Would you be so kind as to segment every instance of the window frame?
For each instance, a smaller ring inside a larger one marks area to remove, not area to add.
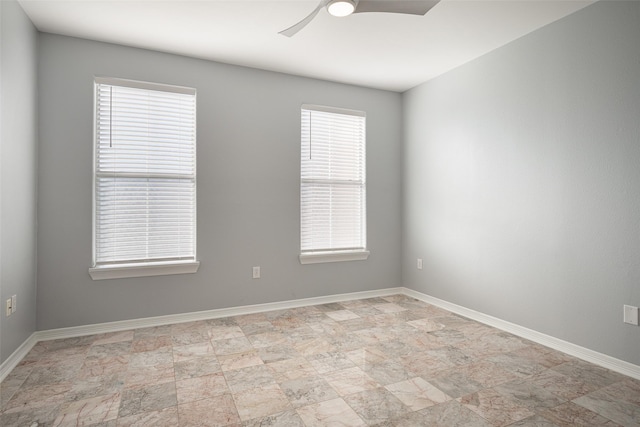
[[[93,93],[93,156],[92,179],[92,259],[89,274],[93,280],[97,280],[153,276],[196,273],[200,264],[197,255],[197,124],[195,126],[194,169],[193,220],[194,224],[193,247],[193,258],[179,260],[159,261],[142,261],[103,263],[97,264],[97,230],[96,226],[97,210],[96,204],[97,200],[97,194],[96,187],[97,183],[98,139],[97,121],[98,117],[98,97],[97,90],[100,85],[108,85],[155,91],[178,93],[193,95],[195,104],[197,104],[196,90],[193,88],[125,79],[109,77],[94,76]],[[194,119],[197,119],[197,109],[194,109]]]
[[[312,264],[364,260],[368,259],[370,252],[367,245],[367,206],[366,151],[366,112],[357,110],[311,104],[302,104],[300,110],[301,115],[300,120],[301,129],[300,134],[300,171],[299,175],[300,181],[300,249],[299,260],[301,264]],[[321,250],[302,250],[302,230],[303,226],[302,205],[303,172],[302,157],[302,153],[305,136],[302,132],[303,116],[305,110],[322,112],[347,116],[363,117],[364,121],[364,137],[362,142],[363,168],[364,168],[362,181],[359,185],[363,187],[364,200],[360,212],[361,217],[360,220],[363,224],[363,235],[361,236],[364,243],[364,248],[348,249],[332,248]]]

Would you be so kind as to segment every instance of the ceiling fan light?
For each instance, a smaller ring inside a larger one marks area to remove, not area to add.
[[[339,17],[344,17],[349,15],[353,13],[355,9],[355,3],[351,0],[332,0],[327,6],[327,10],[332,16]]]

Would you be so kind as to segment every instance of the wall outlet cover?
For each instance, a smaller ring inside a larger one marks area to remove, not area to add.
[[[631,306],[627,305],[624,305],[624,322],[629,324],[636,325],[636,326],[639,324],[638,319],[638,307]]]

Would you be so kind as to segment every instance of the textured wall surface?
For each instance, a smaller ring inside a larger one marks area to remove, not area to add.
[[[7,359],[35,330],[36,322],[36,213],[37,117],[36,80],[37,66],[37,32],[17,2],[10,0],[0,2],[1,54],[0,92],[1,96],[0,175],[0,297],[1,308],[0,317],[0,363]],[[13,295],[17,296],[17,311],[9,317],[5,317],[5,301]]]
[[[640,54],[640,2],[599,2],[410,91],[404,95],[403,208],[403,282],[405,286],[635,364],[640,365],[640,328],[622,323],[622,304],[640,305]],[[416,258],[424,258],[424,270],[416,270]]]
[[[40,112],[38,274],[38,329],[46,329],[376,289],[400,286],[401,132],[401,94],[361,88],[66,37],[42,34],[40,38],[39,85]],[[197,89],[198,221],[198,257],[202,264],[197,274],[100,281],[92,281],[87,271],[91,262],[91,236],[93,81],[95,75],[124,78],[193,87]],[[300,106],[309,103],[361,110],[367,112],[368,243],[372,254],[367,261],[306,265],[299,264]],[[260,266],[262,279],[252,280],[252,266]]]

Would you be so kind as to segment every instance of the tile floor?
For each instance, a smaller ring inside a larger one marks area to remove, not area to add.
[[[38,343],[1,385],[0,426],[156,426],[512,426],[640,426],[640,381],[607,370],[402,295],[368,299],[59,340]]]

